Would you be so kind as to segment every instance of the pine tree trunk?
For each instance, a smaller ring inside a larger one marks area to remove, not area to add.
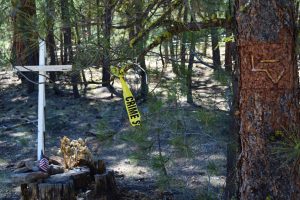
[[[202,48],[202,52],[204,56],[207,56],[208,40],[208,36],[207,33],[204,37],[204,40]]]
[[[36,17],[36,7],[35,0],[16,0],[12,2],[12,6],[15,11],[12,16],[13,26],[13,45],[12,49],[13,61],[13,65],[38,65],[38,47],[39,49],[38,40],[38,36],[35,31],[36,30],[36,26],[34,18]],[[34,83],[30,82],[21,75],[21,81],[27,84],[27,92],[30,93],[34,91]],[[32,81],[37,81],[37,73],[33,72],[22,72],[22,74]]]
[[[104,22],[103,26],[104,32],[104,42],[103,61],[102,80],[102,86],[107,87],[111,86],[110,85],[110,75],[109,71],[110,67],[110,42],[111,38],[112,18],[112,7],[111,3],[113,3],[109,0],[105,0],[104,3]]]
[[[239,112],[239,69],[237,65],[235,63],[234,68],[232,75],[232,87],[233,95],[230,108],[230,117],[231,115],[230,130],[231,130],[229,134],[230,140],[227,145],[227,162],[226,166],[227,170],[226,179],[226,185],[224,193],[224,199],[229,200],[234,199],[237,195],[238,184],[237,177],[237,160],[239,152],[239,136],[240,122],[240,118],[238,114]],[[236,47],[231,50],[236,53]]]
[[[221,67],[221,63],[220,54],[219,43],[218,45],[219,41],[218,30],[215,28],[211,28],[211,40],[212,48],[213,60],[213,64],[215,69],[220,69]]]
[[[61,0],[61,15],[63,23],[63,39],[64,55],[63,64],[71,64],[73,61],[72,39],[71,26],[70,21],[70,17],[69,6],[70,8],[69,0]],[[77,83],[79,82],[80,78],[80,74],[79,70],[76,69],[71,72],[71,79],[73,91],[74,98],[79,98],[80,96]]]
[[[64,47],[63,34],[63,30],[61,30],[60,35],[60,64],[63,64],[64,62],[64,50],[63,52]]]
[[[191,33],[191,43],[189,53],[189,60],[187,74],[186,78],[187,88],[187,102],[189,103],[193,103],[192,90],[192,73],[194,61],[195,45],[195,37],[194,33]],[[193,17],[191,17],[191,22],[193,22]]]
[[[49,53],[50,59],[50,65],[55,65],[57,64],[56,59],[56,47],[54,35],[54,23],[55,9],[54,0],[46,0],[46,7],[47,5],[46,14],[46,25],[48,32],[47,31],[46,42],[46,46]],[[55,93],[55,94],[59,94],[60,92],[56,84],[55,85],[56,77],[56,72],[50,72],[50,79],[53,84],[53,89]]]
[[[87,31],[88,41],[90,41],[92,36],[92,28],[91,24],[92,18],[92,7],[91,2],[93,1],[87,1],[88,6],[87,19],[87,23],[86,28],[87,26]]]
[[[46,24],[48,32],[47,31],[46,43],[47,45],[50,58],[50,65],[55,65],[56,63],[56,53],[55,55],[56,48],[54,36],[54,19],[55,13],[54,0],[46,0],[46,4],[47,8],[46,13]]]
[[[101,15],[100,4],[100,0],[96,0],[97,14],[96,13],[97,19],[96,18],[97,26],[97,43],[99,49],[101,43],[100,34],[100,27],[101,29],[100,24]]]
[[[176,61],[175,55],[175,51],[173,42],[173,38],[172,37],[169,41],[170,53],[171,62],[172,66],[172,70],[174,74],[178,75],[178,70],[177,65],[175,59]]]
[[[140,16],[140,14],[143,9],[143,1],[137,0],[135,0],[135,16],[137,23],[136,21],[135,28],[135,35],[139,34],[143,29],[143,20]],[[146,74],[143,70],[141,73],[141,98],[143,99],[147,99],[148,91],[148,86]],[[141,67],[146,71],[147,71],[146,67],[145,56],[139,56],[139,60],[138,61]],[[142,41],[137,44],[137,48],[136,52],[138,56],[143,50],[145,43],[145,41]]]
[[[166,42],[163,43],[164,53],[165,59],[165,63],[170,63],[169,54],[169,52],[168,43]]]
[[[240,199],[300,199],[300,180],[299,171],[292,168],[292,166],[283,164],[283,160],[274,154],[274,148],[278,147],[271,139],[275,132],[283,127],[287,128],[291,126],[299,124],[298,99],[297,93],[298,83],[298,76],[295,49],[296,30],[295,19],[296,14],[293,0],[283,0],[263,1],[255,0],[247,3],[243,0],[238,0],[236,5],[237,11],[237,27],[238,63],[240,67],[239,100],[240,118],[241,122],[240,131],[241,152],[238,163],[239,177],[240,184],[239,189]]]
[[[227,72],[231,72],[232,70],[232,43],[233,42],[229,41],[225,43],[225,61],[224,66],[225,64],[225,69]],[[229,31],[227,28],[226,33],[226,37],[230,37],[231,35],[230,29]]]
[[[180,54],[181,60],[180,69],[180,73],[182,77],[184,77],[186,73],[185,72],[186,68],[185,70],[186,56],[186,46],[187,38],[187,34],[185,31],[182,35],[181,41]],[[184,8],[183,18],[183,22],[186,23],[187,23],[187,16],[188,12],[187,14],[188,9],[186,5]]]

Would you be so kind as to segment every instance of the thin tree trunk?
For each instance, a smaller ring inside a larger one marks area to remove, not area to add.
[[[225,64],[225,70],[230,73],[231,71],[232,73],[232,64],[233,58],[234,48],[233,41],[227,41],[225,45],[225,61],[224,66]],[[235,14],[233,13],[234,7],[233,9],[234,5],[232,2],[232,0],[228,0],[228,8],[226,12],[227,19],[232,18],[232,16]],[[226,37],[230,37],[232,34],[232,30],[228,28],[226,28]]]
[[[104,26],[103,24],[104,37],[103,41],[104,41],[103,61],[102,78],[102,86],[107,87],[111,86],[110,85],[110,75],[109,71],[110,65],[110,42],[111,38],[112,18],[112,2],[109,0],[105,0],[104,3],[104,10],[105,8],[104,15]]]
[[[215,28],[211,28],[211,40],[212,48],[213,60],[213,64],[215,69],[220,69],[221,67],[220,51],[218,43],[219,43],[219,41],[218,30]]]
[[[227,145],[227,162],[226,166],[227,168],[226,177],[225,198],[226,200],[230,200],[238,196],[238,190],[237,169],[236,171],[237,165],[237,160],[240,147],[239,138],[240,121],[239,110],[239,73],[239,66],[235,63],[237,63],[237,60],[233,60],[235,61],[234,68],[235,68],[232,74],[232,89],[233,93],[232,102],[230,108],[230,117],[231,115],[230,130],[231,130],[229,134],[230,140]],[[236,47],[233,46],[232,51],[236,53]]]
[[[208,40],[208,35],[206,34],[205,33],[204,40],[202,48],[202,52],[204,56],[207,56]]]
[[[176,63],[177,64],[178,59],[179,61],[178,56],[179,58],[178,53],[178,46],[179,46],[178,42],[179,44],[178,40],[174,40],[176,39],[175,37],[173,41],[175,41],[175,47],[174,45],[175,49],[175,55],[174,53],[175,57],[174,55]],[[179,68],[177,65],[178,73],[179,74],[180,69]]]
[[[144,71],[141,72],[141,98],[143,99],[147,99],[148,91],[148,86],[147,79],[145,71],[147,71],[146,67],[145,56],[143,55],[144,56],[139,56],[139,60],[138,61],[141,67]],[[135,18],[137,19],[137,23],[135,25],[135,35],[139,34],[143,29],[143,20],[140,16],[141,11],[142,13],[143,7],[143,1],[139,0],[135,0]],[[141,41],[137,46],[137,49],[136,54],[139,55],[143,50],[145,43],[145,41]]]
[[[195,37],[194,33],[191,33],[191,44],[189,52],[189,60],[187,74],[186,78],[187,86],[187,102],[189,103],[193,103],[192,90],[192,73],[194,61],[195,45]],[[193,17],[192,20],[190,21],[193,21]]]
[[[63,50],[64,48],[63,33],[63,29],[61,29],[60,36],[60,64],[63,64],[64,62],[64,54]]]
[[[72,38],[71,40],[72,35],[71,32],[70,16],[71,16],[69,12],[69,0],[61,0],[61,12],[63,24],[63,37],[64,55],[63,64],[71,64],[73,61]],[[80,96],[77,83],[79,82],[80,78],[80,73],[79,71],[75,69],[75,70],[71,72],[71,79],[73,90],[74,99],[75,98],[79,98]]]
[[[54,0],[46,0],[46,24],[48,32],[47,33],[46,42],[46,46],[49,53],[50,59],[50,65],[55,65],[57,64],[56,59],[56,47],[54,35],[54,23],[55,9]],[[53,89],[56,95],[60,94],[59,88],[58,87],[55,83],[57,74],[56,72],[50,72],[50,79],[53,84]]]
[[[88,40],[89,42],[92,36],[91,19],[92,21],[92,4],[91,6],[92,1],[87,1],[88,6],[87,19],[87,32]]]
[[[300,185],[299,164],[296,170],[293,166],[284,163],[284,157],[280,157],[274,154],[274,149],[279,148],[278,144],[274,144],[270,139],[275,136],[275,131],[282,130],[282,126],[286,128],[299,124],[298,95],[297,96],[298,80],[298,75],[295,49],[296,29],[295,8],[293,0],[286,0],[260,1],[256,0],[249,3],[243,0],[238,0],[236,5],[237,11],[237,25],[238,63],[240,67],[239,97],[240,95],[239,104],[241,125],[240,129],[241,153],[239,157],[238,164],[239,179],[240,183],[239,190],[239,198],[244,200],[249,199],[295,199],[300,199]],[[289,137],[289,135],[285,135],[282,137]]]
[[[165,63],[169,63],[170,61],[169,56],[169,52],[168,43],[166,42],[163,43],[164,53],[165,59]]]
[[[97,23],[97,44],[99,48],[101,43],[100,34],[100,27],[101,29],[100,24],[101,15],[100,8],[100,0],[96,0],[97,13],[96,17],[97,15],[97,21],[96,19]]]
[[[175,61],[176,57],[175,59],[175,51],[173,42],[173,38],[174,37],[170,38],[169,43],[170,51],[170,55],[172,67],[172,70],[174,74],[178,75],[178,70],[177,65]]]
[[[186,69],[185,65],[186,61],[186,46],[187,38],[187,34],[185,31],[182,35],[181,42],[180,53],[181,59],[180,70],[181,76],[183,76],[184,77],[186,73],[185,71]],[[188,12],[187,14],[188,9],[186,5],[184,8],[183,18],[183,22],[186,23],[187,23],[187,16]]]
[[[231,72],[232,70],[232,43],[233,42],[229,41],[225,43],[225,69],[227,72]],[[229,31],[227,28],[226,33],[226,37],[230,37],[231,35],[230,29]]]

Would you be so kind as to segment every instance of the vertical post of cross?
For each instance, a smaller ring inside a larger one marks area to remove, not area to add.
[[[37,141],[38,145],[37,152],[37,159],[39,160],[41,159],[43,154],[44,154],[44,144],[45,138],[44,140],[45,128],[45,107],[46,105],[45,92],[46,72],[49,71],[71,71],[72,69],[72,65],[45,65],[46,52],[46,48],[45,41],[40,40],[39,43],[39,65],[37,66],[15,66],[14,68],[18,71],[22,72],[23,71],[30,71],[37,72],[39,73],[38,88],[39,89],[38,94],[38,133]]]
[[[38,104],[38,142],[37,155],[37,159],[40,160],[41,159],[43,154],[44,154],[44,143],[45,123],[45,89],[46,71],[39,71],[39,77]],[[46,48],[45,41],[41,40],[39,42],[39,66],[45,66],[45,56]]]

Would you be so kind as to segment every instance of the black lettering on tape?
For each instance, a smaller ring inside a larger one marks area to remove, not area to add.
[[[130,115],[131,120],[132,119],[140,117],[139,116],[139,114],[133,114],[135,115]]]
[[[127,106],[135,105],[135,101],[129,101],[125,103],[127,104]]]
[[[131,123],[134,125],[140,125],[140,120],[137,121]]]
[[[131,101],[135,99],[131,96],[128,97],[127,96],[125,100],[127,101]]]

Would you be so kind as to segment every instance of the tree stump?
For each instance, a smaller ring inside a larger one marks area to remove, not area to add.
[[[21,184],[21,196],[23,200],[72,200],[77,198],[77,195],[82,196],[83,194],[77,192],[83,189],[88,189],[91,184],[95,185],[94,188],[84,199],[114,200],[118,199],[118,191],[113,171],[107,171],[104,160],[99,160],[91,162],[88,159],[87,165],[76,167],[66,171],[63,166],[51,164],[46,172],[36,171],[38,167],[38,162],[30,160],[24,160],[23,162],[18,164],[19,168],[15,170],[11,177],[12,181],[17,184]],[[61,164],[60,157],[53,158],[57,160],[56,164]],[[75,164],[79,164],[85,159],[79,159]]]
[[[35,182],[42,179],[47,179],[45,178],[49,177],[48,173],[40,172],[29,172],[27,173],[21,173],[13,174],[11,177],[11,179],[13,183],[22,184],[26,184]]]
[[[101,174],[105,173],[106,169],[105,162],[102,160],[98,160],[94,162],[94,166],[93,173],[96,174]]]
[[[91,182],[90,169],[86,167],[79,167],[81,168],[76,168],[68,171],[64,173],[58,174],[53,175],[47,178],[35,183],[27,183],[21,185],[21,194],[23,200],[56,200],[60,199],[67,200],[71,200],[76,199],[75,191],[79,189],[87,187]]]
[[[51,176],[47,179],[44,180],[45,183],[55,184],[56,183],[63,183],[69,180],[71,180],[73,181],[73,185],[75,189],[75,190],[86,187],[86,186],[90,184],[91,180],[90,171],[90,169],[86,167],[79,167],[81,168],[77,168],[73,169],[61,174],[56,174]]]
[[[25,200],[58,200],[56,199],[63,200],[74,200],[75,198],[75,194],[74,185],[72,180],[69,180],[63,183],[40,183],[22,184],[21,187],[21,191],[22,199]]]
[[[95,192],[97,197],[101,196],[104,199],[110,200],[114,200],[117,199],[118,195],[116,194],[118,193],[115,178],[114,173],[113,171],[109,171],[102,174],[98,174],[94,175],[95,181]]]
[[[98,195],[104,194],[106,193],[108,189],[107,185],[107,181],[106,174],[98,174],[94,176],[95,180],[95,190],[96,194],[100,194]]]
[[[56,199],[71,200],[75,199],[75,194],[74,185],[72,180],[70,180],[64,183],[57,183],[53,184],[51,183],[42,183],[38,185],[39,193],[39,199],[44,200],[52,200]]]

